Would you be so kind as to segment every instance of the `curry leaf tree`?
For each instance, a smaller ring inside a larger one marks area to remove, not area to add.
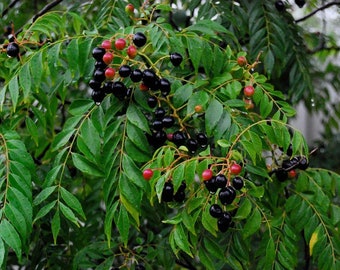
[[[145,269],[173,269],[177,266],[190,269],[339,269],[339,175],[326,169],[309,167],[312,152],[300,131],[289,125],[288,121],[296,112],[289,102],[300,97],[307,91],[309,79],[304,58],[300,58],[297,46],[285,46],[287,32],[292,40],[299,35],[288,13],[282,14],[271,1],[232,1],[228,3],[192,1],[184,3],[189,13],[183,17],[179,8],[166,2],[94,1],[81,5],[40,13],[15,33],[15,22],[11,25],[13,34],[4,41],[1,54],[0,127],[0,200],[0,263],[3,269],[17,265],[34,269]],[[290,88],[299,90],[288,96],[270,80],[288,72],[290,77]]]

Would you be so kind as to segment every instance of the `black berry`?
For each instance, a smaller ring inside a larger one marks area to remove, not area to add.
[[[150,69],[147,69],[143,71],[143,79],[142,77],[143,82],[146,86],[150,88],[154,88],[157,83],[155,82],[158,81],[158,78],[154,71]]]
[[[95,64],[95,69],[104,69],[108,66],[107,65],[105,62],[101,61],[96,61]]]
[[[189,151],[189,152],[194,153],[198,148],[198,143],[196,139],[191,138],[187,140],[186,145]]]
[[[233,186],[236,190],[240,190],[244,185],[244,183],[243,179],[239,176],[235,176],[232,180],[232,184]]]
[[[152,140],[151,144],[155,146],[155,147],[159,147],[163,145],[164,145],[165,142],[167,138],[166,133],[162,130],[160,130],[152,134]]]
[[[225,187],[220,190],[219,195],[220,202],[225,205],[230,204],[232,203],[236,196],[236,192],[235,191],[232,187],[228,186],[229,187]]]
[[[185,199],[185,192],[183,191],[179,191],[181,190],[177,191],[173,197],[173,199],[177,202],[183,202]]]
[[[145,35],[143,33],[139,32],[138,32],[136,33],[135,33],[133,38],[133,42],[137,47],[141,47],[145,45],[147,40]]]
[[[306,3],[305,0],[295,0],[295,3],[299,6],[297,7],[302,8],[305,4]]]
[[[162,193],[161,200],[164,202],[171,202],[173,199],[174,191],[173,184],[170,182],[166,182],[164,185]]]
[[[176,52],[170,54],[170,59],[171,63],[175,66],[179,66],[181,63],[183,59],[182,55]]]
[[[203,148],[205,148],[207,145],[208,141],[207,136],[203,133],[198,133],[196,136],[196,138],[198,142],[199,145]]]
[[[216,185],[218,188],[222,188],[226,187],[227,181],[227,177],[226,179],[225,175],[221,174],[218,174],[216,177]]]
[[[101,87],[101,82],[99,82],[93,79],[91,79],[89,83],[90,88],[96,91],[100,91],[99,90]]]
[[[288,172],[282,168],[278,168],[275,172],[275,174],[278,180],[281,182],[285,181],[288,177]]]
[[[159,107],[157,108],[156,108],[154,113],[155,117],[155,118],[160,120],[164,118],[166,112],[165,112],[164,108],[160,107]]]
[[[212,204],[209,210],[210,215],[215,218],[220,218],[222,216],[223,212],[222,208],[217,204],[213,204],[213,206]]]
[[[94,80],[98,82],[102,82],[106,79],[105,72],[103,69],[96,69],[93,74],[93,76]]]
[[[119,81],[117,81],[112,84],[112,92],[114,96],[121,100],[125,98],[127,94],[127,87],[124,85],[125,84]]]
[[[94,58],[98,61],[102,61],[103,55],[104,55],[106,51],[105,49],[100,47],[97,47],[93,49],[92,54],[93,58]]]
[[[284,1],[278,0],[280,1],[276,1],[275,4],[276,9],[280,12],[284,11],[285,10],[285,6],[283,2]]]
[[[163,126],[163,124],[161,120],[156,120],[152,123],[152,127],[154,130],[158,130],[156,131],[162,130]]]
[[[299,161],[298,168],[302,170],[306,170],[308,168],[309,164],[307,158],[305,156],[301,156]]]
[[[141,70],[140,69],[136,69],[132,71],[130,75],[130,79],[134,82],[140,82],[142,80],[143,74]]]
[[[17,57],[19,54],[19,47],[17,43],[13,42],[12,42],[8,44],[6,48],[6,52],[9,57]]]
[[[169,128],[173,126],[175,121],[173,117],[171,116],[164,116],[163,120],[162,118],[163,125],[165,128]]]
[[[153,96],[150,96],[147,100],[147,102],[150,108],[154,108],[157,104],[157,98]]]
[[[170,92],[171,88],[171,84],[170,84],[169,80],[168,80],[165,78],[161,78],[159,81],[159,88],[163,96],[167,96]]]
[[[173,136],[172,140],[177,147],[182,146],[180,145],[185,145],[186,141],[186,136],[183,132],[179,131],[175,131],[173,134]]]
[[[230,226],[232,218],[231,217],[229,213],[225,212],[224,212],[220,218],[219,218],[217,223],[219,231],[222,232],[226,232]]]
[[[217,191],[218,187],[216,185],[216,177],[214,176],[209,180],[204,181],[205,185],[207,189],[210,193],[215,193]]]
[[[102,102],[105,97],[105,93],[101,91],[92,91],[91,96],[94,102],[98,103]]]
[[[107,94],[114,92],[113,91],[113,82],[111,81],[107,82],[106,81],[103,87],[104,92]]]
[[[125,78],[129,76],[130,76],[131,72],[131,67],[127,65],[122,65],[121,67],[120,65],[119,72],[118,70],[120,76],[124,78]]]

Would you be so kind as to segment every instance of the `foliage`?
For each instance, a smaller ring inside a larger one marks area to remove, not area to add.
[[[296,269],[312,267],[322,269],[339,269],[339,175],[323,168],[305,168],[301,163],[304,158],[309,159],[309,149],[301,133],[289,126],[288,119],[296,114],[282,90],[286,91],[292,100],[297,100],[310,91],[310,79],[307,72],[298,72],[307,68],[307,60],[296,44],[300,31],[287,13],[278,13],[271,1],[238,1],[238,5],[230,3],[224,5],[212,2],[191,1],[186,6],[193,16],[193,21],[187,25],[176,9],[165,2],[149,4],[130,1],[135,7],[134,17],[124,11],[127,2],[103,0],[43,14],[33,22],[25,24],[15,40],[20,46],[20,59],[7,57],[5,51],[1,54],[0,125],[0,187],[1,191],[0,258],[2,268],[20,265],[35,269],[53,268],[92,269],[110,269],[114,267],[137,269],[142,264],[148,269],[173,269],[179,266],[190,269]],[[90,53],[105,39],[125,38],[130,45],[135,32],[145,33],[147,44],[139,49],[136,58],[130,59],[124,51],[116,51],[112,66],[118,69],[123,63],[143,70],[151,67],[158,76],[171,81],[171,92],[165,95],[158,90],[141,91],[138,84],[116,74],[115,81],[122,81],[131,91],[131,95],[108,94],[97,104],[91,100],[91,89],[87,86],[93,75],[95,61]],[[241,176],[245,184],[231,204],[222,205],[223,210],[232,215],[232,226],[225,232],[219,232],[216,220],[208,212],[213,203],[220,204],[218,192],[209,192],[202,180],[202,172],[208,168],[227,177],[227,186],[231,185],[234,177],[229,168],[236,163],[242,166]],[[177,145],[170,135],[165,143],[156,143],[152,125],[155,109],[148,106],[147,100],[150,96],[157,97],[157,104],[175,119],[175,125],[165,129],[168,135],[180,131],[193,140],[200,131],[208,136],[208,144],[192,151],[186,142]],[[184,202],[165,202],[161,195],[167,182],[171,182],[176,193],[184,180],[186,185]],[[179,67],[171,64],[169,53],[178,52],[184,57]],[[289,76],[289,84],[283,89],[272,82],[285,75]],[[256,93],[251,97],[244,97],[243,87],[253,85]],[[141,172],[149,167],[154,173],[150,181],[145,181]],[[285,174],[293,170],[299,174],[288,180]],[[249,61],[243,66],[237,61],[241,55]],[[292,160],[299,160],[290,167],[283,167]]]

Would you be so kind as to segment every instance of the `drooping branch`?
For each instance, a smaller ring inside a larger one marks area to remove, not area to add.
[[[326,4],[315,10],[303,17],[294,21],[297,23],[301,22],[311,17],[317,13],[318,12],[328,8],[334,5],[340,5],[340,1],[333,1],[335,2],[331,2]]]
[[[4,9],[1,16],[2,16],[2,18],[8,13],[10,9],[14,7],[17,2],[19,2],[19,0],[13,0],[8,6],[8,7]]]

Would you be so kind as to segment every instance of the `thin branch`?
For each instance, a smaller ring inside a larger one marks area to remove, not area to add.
[[[299,19],[295,20],[296,24],[297,23],[301,22],[311,17],[317,13],[318,12],[328,8],[334,5],[340,5],[340,1],[334,1],[336,2],[332,2],[328,3],[313,11],[309,14]]]
[[[36,20],[41,16],[46,13],[51,9],[63,1],[64,0],[56,0],[52,2],[43,7],[39,12],[32,17],[32,23]],[[16,36],[17,35],[21,32],[22,32],[23,29],[21,28],[16,32]]]
[[[2,18],[7,14],[12,7],[14,7],[17,2],[19,2],[19,0],[13,0],[8,6],[6,9],[4,9],[1,16],[2,16]]]

